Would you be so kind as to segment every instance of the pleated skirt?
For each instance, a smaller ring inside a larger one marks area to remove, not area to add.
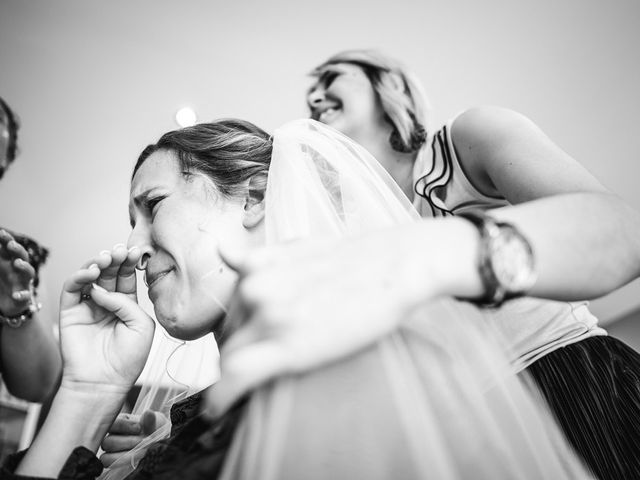
[[[602,480],[623,480],[640,479],[640,354],[618,339],[608,336],[598,336],[589,338],[554,351],[537,361],[526,369],[545,397],[570,443],[597,477]]]

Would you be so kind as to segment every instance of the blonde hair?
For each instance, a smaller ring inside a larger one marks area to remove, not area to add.
[[[431,108],[419,80],[396,60],[385,55],[375,50],[364,50],[357,49],[343,51],[332,56],[313,70],[310,75],[318,77],[334,64],[347,63],[360,67],[368,77],[374,90],[379,98],[383,109],[394,130],[390,139],[392,146],[397,150],[407,152],[417,151],[425,142]]]

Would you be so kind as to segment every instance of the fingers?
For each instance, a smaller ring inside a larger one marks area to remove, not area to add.
[[[33,281],[35,277],[35,270],[29,262],[20,258],[17,258],[9,264],[3,262],[2,268],[8,283],[7,287],[11,295],[12,300],[19,303],[29,302],[33,294]]]
[[[105,467],[112,465],[123,454],[138,446],[143,439],[153,433],[158,429],[169,422],[168,418],[158,411],[147,410],[141,416],[120,413],[110,428],[108,436],[102,441],[101,448],[106,452],[99,458]]]
[[[158,429],[169,422],[168,418],[160,412],[148,410],[143,413],[140,421],[142,428],[142,432],[146,435],[150,435]]]
[[[114,291],[131,295],[136,295],[136,272],[135,267],[141,255],[141,250],[137,247],[133,247],[127,251],[125,244],[117,244],[110,250],[103,250],[99,255],[88,261],[82,267],[86,268],[93,264],[97,265],[101,272],[100,276],[95,283],[101,287],[108,291]]]
[[[0,252],[4,250],[6,248],[6,244],[12,240],[13,240],[13,236],[10,233],[3,229],[0,229]]]
[[[20,303],[24,303],[29,302],[32,298],[32,294],[31,290],[18,290],[20,291],[16,291],[12,292],[11,297],[13,301]]]
[[[98,285],[94,283],[90,291],[91,299],[99,306],[115,315],[130,328],[140,331],[154,330],[155,326],[153,321],[131,297],[118,292],[109,292]]]
[[[20,258],[24,260],[28,260],[28,254],[22,245],[19,244],[10,233],[3,229],[0,229],[0,258],[10,261],[16,258]]]
[[[115,291],[118,274],[123,261],[127,258],[128,253],[124,244],[116,244],[110,252],[106,252],[110,257],[110,263],[104,268],[103,268],[99,278],[97,279],[96,283],[103,288],[109,291]]]
[[[28,281],[34,279],[36,273],[34,268],[28,261],[21,258],[18,258],[13,261],[13,266],[16,271],[20,274],[22,278]]]
[[[134,435],[138,435],[142,433],[142,428],[139,414],[135,415],[123,413],[120,413],[109,430],[109,434]],[[101,447],[106,450],[105,446]]]
[[[19,243],[13,239],[6,244],[6,249],[9,254],[11,258],[21,259],[28,262],[29,256],[27,250]]]
[[[144,438],[144,435],[133,435],[111,434],[111,433],[102,441],[102,447],[105,452],[113,453],[118,452],[122,453],[130,450],[137,446]]]
[[[135,246],[128,250],[127,255],[120,267],[117,278],[116,291],[131,295],[135,295],[137,289],[136,274],[136,266],[140,258],[142,253],[139,248]]]
[[[80,269],[69,277],[64,283],[61,295],[60,306],[61,310],[69,308],[80,303],[81,299],[82,291],[94,282],[100,274],[100,270],[97,264],[91,264],[90,266]]]

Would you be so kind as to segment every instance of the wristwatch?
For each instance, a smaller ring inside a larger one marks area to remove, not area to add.
[[[533,251],[526,237],[512,224],[498,221],[485,213],[477,211],[470,211],[455,215],[470,221],[478,229],[480,236],[480,247],[478,263],[479,272],[486,294],[478,301],[485,306],[499,306],[504,300],[526,293],[534,284],[536,279],[535,262]]]
[[[5,324],[12,328],[18,328],[22,326],[27,320],[33,317],[34,313],[38,312],[42,307],[41,303],[32,302],[27,309],[15,315],[10,316],[6,316],[0,313],[0,323]]]

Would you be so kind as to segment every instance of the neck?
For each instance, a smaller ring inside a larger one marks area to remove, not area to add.
[[[413,200],[413,167],[417,156],[417,152],[409,153],[402,153],[394,150],[391,146],[389,140],[390,131],[385,135],[377,135],[369,137],[366,141],[360,143],[372,154],[391,176],[400,187],[409,200]]]

